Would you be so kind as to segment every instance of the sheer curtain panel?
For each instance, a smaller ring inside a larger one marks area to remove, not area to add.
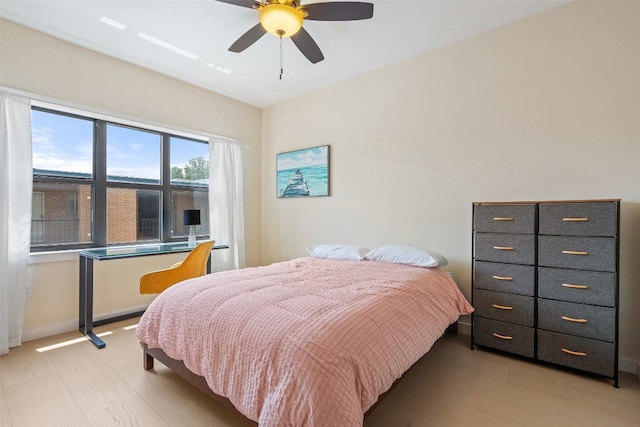
[[[209,141],[210,163],[209,201],[211,238],[216,240],[217,244],[229,244],[229,250],[212,251],[213,269],[220,271],[241,268],[245,267],[245,251],[243,197],[243,167],[241,149],[240,145],[236,142],[211,137]]]
[[[30,99],[0,90],[0,272],[0,355],[7,354],[10,347],[21,346],[25,296],[25,287],[27,279],[27,264],[30,246],[32,179],[31,105]]]

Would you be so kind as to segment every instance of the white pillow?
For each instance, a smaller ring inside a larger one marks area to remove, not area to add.
[[[322,244],[318,245],[313,245],[306,248],[307,251],[312,257],[337,260],[352,260],[356,261],[365,260],[364,256],[370,249],[355,247],[356,246],[337,245]]]
[[[420,267],[441,267],[448,264],[448,260],[443,256],[436,252],[410,246],[396,245],[385,245],[372,250],[364,256],[369,260],[403,264]]]

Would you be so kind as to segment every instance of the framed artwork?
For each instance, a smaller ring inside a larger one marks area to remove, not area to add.
[[[329,145],[281,153],[276,154],[277,190],[277,198],[329,196]]]

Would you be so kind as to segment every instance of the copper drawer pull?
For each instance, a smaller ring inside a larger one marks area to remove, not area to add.
[[[568,354],[576,356],[582,356],[582,357],[586,356],[586,353],[582,352],[578,352],[563,348],[562,347],[561,351]]]
[[[493,336],[497,338],[499,338],[505,340],[511,340],[514,338],[510,336],[501,335],[496,333],[492,333]]]
[[[562,252],[563,254],[576,255],[587,255],[590,254],[586,251],[577,251],[563,250]]]
[[[514,308],[510,306],[505,306],[494,304],[492,304],[493,307],[497,309],[506,310],[511,310]]]
[[[583,217],[579,217],[571,218],[573,217],[569,217],[567,218],[563,218],[562,221],[569,222],[585,222],[589,220],[589,218]]]
[[[514,250],[514,248],[513,247],[505,246],[493,246],[493,249],[499,250],[503,250],[508,251]]]
[[[493,220],[496,221],[512,221],[515,220],[511,217],[494,217]]]
[[[578,285],[574,284],[562,283],[562,286],[567,288],[578,289],[588,289],[588,286],[586,285]]]
[[[587,319],[578,319],[565,316],[561,316],[562,319],[568,321],[576,323],[586,323],[588,322]]]
[[[512,281],[513,279],[512,277],[500,276],[495,275],[494,274],[493,279],[507,281]]]

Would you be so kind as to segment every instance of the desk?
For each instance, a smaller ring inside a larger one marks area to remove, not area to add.
[[[99,248],[84,250],[79,253],[79,268],[80,272],[79,281],[79,329],[99,350],[107,345],[93,333],[93,326],[96,326],[140,315],[144,312],[136,312],[94,322],[93,317],[93,289],[94,283],[93,264],[94,260],[103,261],[127,258],[185,252],[189,252],[194,248],[189,246],[186,242],[182,243],[164,243],[117,247]],[[228,245],[216,245],[212,249],[228,249]],[[211,258],[207,262],[207,273],[211,273]]]

